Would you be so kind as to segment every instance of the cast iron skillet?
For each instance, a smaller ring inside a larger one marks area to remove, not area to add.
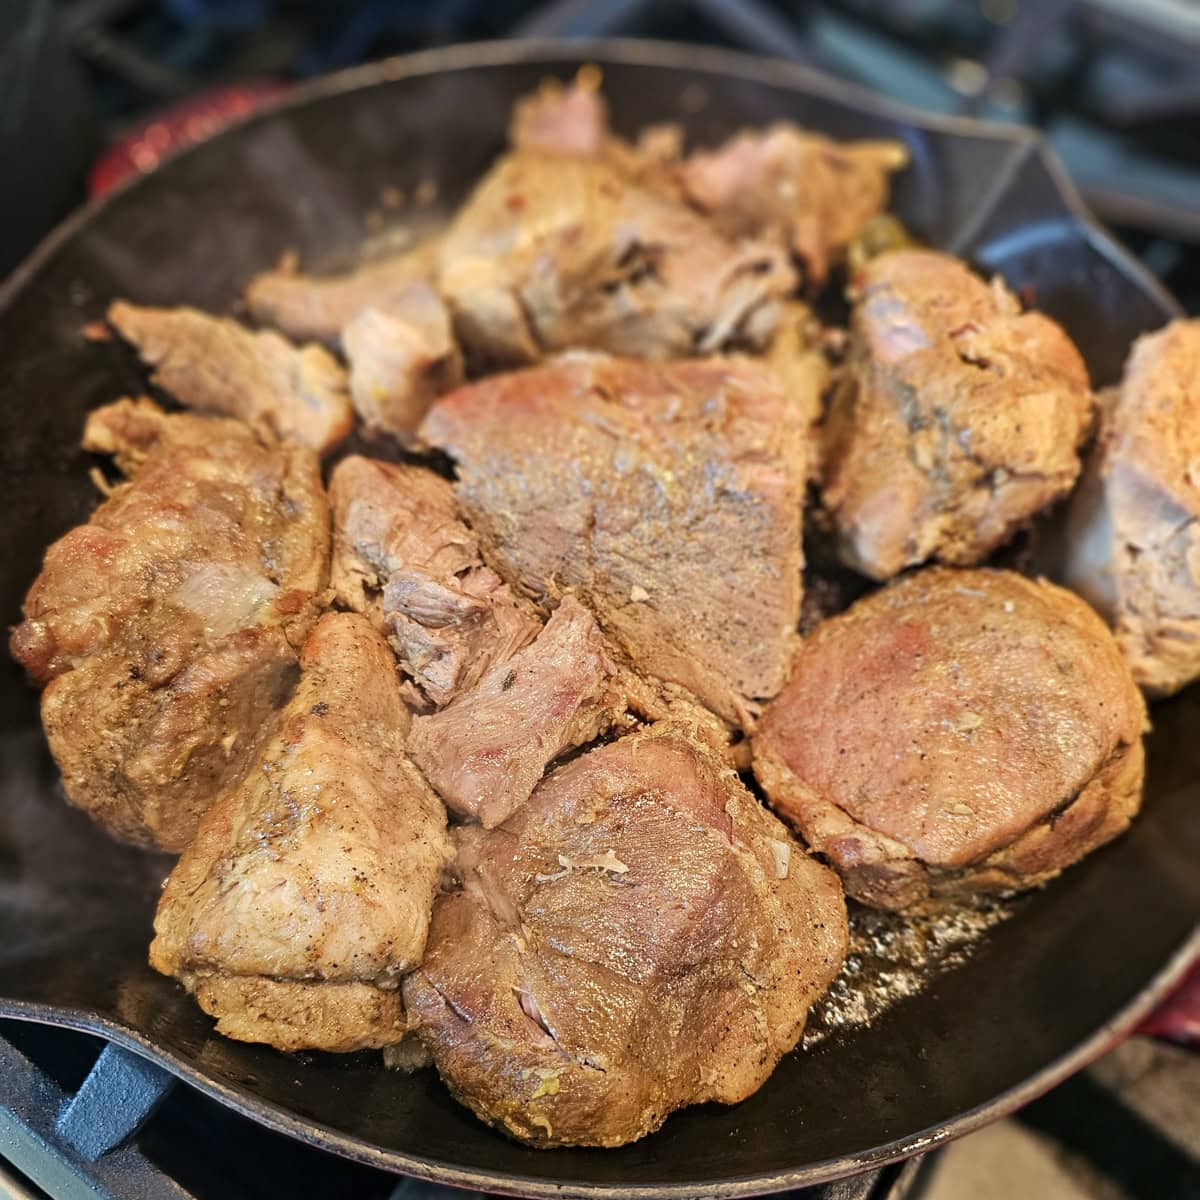
[[[786,1060],[756,1096],[736,1107],[708,1106],[674,1115],[660,1133],[620,1150],[531,1151],[484,1127],[455,1103],[431,1071],[410,1078],[379,1070],[376,1056],[287,1055],[222,1039],[180,989],[145,966],[153,902],[169,861],[112,844],[64,802],[37,724],[36,697],[6,660],[0,689],[0,1014],[89,1030],[138,1051],[239,1112],[312,1143],[368,1163],[457,1185],[524,1195],[738,1196],[821,1182],[926,1149],[1013,1109],[1093,1059],[1151,1010],[1195,952],[1200,896],[1200,693],[1155,708],[1146,809],[1130,833],[1031,898],[961,966],[865,1029]],[[46,543],[86,517],[95,500],[77,444],[85,410],[144,385],[126,349],[87,342],[80,331],[114,297],[227,310],[250,275],[296,247],[307,263],[347,257],[364,236],[383,187],[438,183],[433,215],[450,212],[501,147],[510,104],[548,74],[567,76],[584,60],[602,64],[618,130],[661,119],[683,120],[693,140],[709,143],[737,128],[787,117],[840,136],[898,136],[911,147],[913,166],[895,186],[895,209],[919,236],[997,270],[1066,325],[1083,350],[1098,384],[1113,382],[1132,338],[1176,313],[1174,302],[1090,221],[1043,145],[1031,133],[921,117],[794,66],[690,47],[610,42],[581,46],[511,43],[458,48],[389,62],[320,82],[76,215],[15,275],[0,299],[0,497],[0,585],[5,623],[13,622]]]

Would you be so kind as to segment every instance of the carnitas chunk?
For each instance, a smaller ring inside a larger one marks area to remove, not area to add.
[[[482,360],[511,365],[531,363],[550,353],[576,347],[658,358],[711,352],[731,344],[761,346],[774,328],[778,302],[795,284],[786,255],[777,245],[729,242],[701,217],[669,196],[642,187],[607,159],[543,153],[520,153],[501,158],[471,195],[440,244],[437,280],[464,348]]]
[[[1062,581],[1083,596],[1109,620],[1138,682],[1150,697],[1168,696],[1200,676],[1200,320],[1179,320],[1135,343],[1120,389],[1103,397],[1098,438],[1067,511],[1065,542],[1055,565]]]
[[[531,644],[492,665],[470,690],[438,712],[414,719],[409,752],[450,807],[490,828],[506,820],[531,794],[547,765],[562,753],[596,738],[625,706],[615,669],[594,618],[573,596],[567,594]]]
[[[354,426],[345,370],[323,347],[312,345],[296,347],[274,331],[251,332],[234,321],[189,308],[164,309],[140,307],[118,300],[108,309],[108,320],[135,347],[143,361],[155,369],[151,380],[188,408],[236,417],[279,438],[294,440],[323,454],[342,441]]]
[[[777,239],[802,261],[806,280],[818,286],[824,283],[831,265],[841,260],[853,239],[887,206],[890,175],[907,164],[909,154],[902,143],[891,141],[838,141],[782,121],[764,130],[743,130],[717,149],[693,153],[681,167],[682,184],[689,199],[708,215],[717,228],[731,238]]]
[[[370,308],[382,311],[403,310],[412,302],[413,290],[428,286],[433,277],[437,252],[435,239],[425,239],[407,251],[387,258],[365,263],[344,275],[320,276],[303,273],[291,261],[254,277],[244,295],[249,311],[258,322],[275,327],[296,341],[317,341],[334,348],[339,345],[344,331],[356,317]]]
[[[815,628],[797,650],[789,683],[765,711],[753,740],[754,768],[772,804],[841,875],[848,894],[876,907],[905,909],[936,898],[1018,890],[1046,880],[1124,830],[1141,803],[1145,707],[1112,635],[1089,606],[1062,588],[1005,571],[929,568],[871,595]]]
[[[330,480],[330,498],[334,516],[333,586],[340,604],[367,615],[389,637],[403,667],[426,703],[439,707],[472,689],[495,664],[505,661],[536,637],[543,623],[531,604],[518,598],[482,560],[476,535],[463,523],[452,485],[426,468],[350,456],[337,465]]]
[[[368,308],[360,313],[344,328],[341,340],[350,368],[350,388],[355,409],[369,432],[386,432],[408,445],[433,399],[463,382],[463,360],[452,334],[447,310],[431,287],[418,283],[390,308]]]
[[[1068,493],[1081,470],[1078,449],[1089,429],[1093,404],[1086,369],[1077,349],[1059,326],[1042,313],[1024,312],[999,279],[988,285],[955,258],[931,251],[901,250],[871,260],[857,278],[849,357],[833,400],[825,448],[823,500],[836,529],[841,554],[846,564],[879,581],[932,558],[951,565],[977,564],[1039,511]]]
[[[435,890],[452,857],[444,809],[404,754],[409,715],[401,699],[391,652],[382,638],[357,614],[324,615],[308,638],[301,657],[301,679],[273,738],[259,749],[243,782],[214,803],[168,880],[158,906],[149,960],[156,970],[179,979],[227,1037],[270,1044],[282,1050],[317,1049],[342,1052],[395,1045],[408,1031],[399,990],[400,976],[421,962]]]
[[[52,544],[25,601],[23,622],[12,631],[12,652],[43,690],[42,719],[69,798],[120,839],[179,851],[190,841],[200,817],[220,790],[240,780],[276,710],[294,684],[298,650],[316,619],[329,571],[329,516],[315,453],[294,443],[264,443],[241,421],[166,413],[148,400],[124,400],[91,413],[83,436],[86,449],[114,455],[130,480],[117,485],[88,521]]]
[[[508,822],[491,832],[468,826],[457,833],[462,888],[437,900],[424,962],[404,983],[405,1001],[442,1076],[457,1097],[483,1119],[536,1146],[618,1146],[646,1135],[682,1106],[709,1101],[734,1103],[753,1093],[798,1041],[810,1007],[840,968],[847,944],[846,911],[836,876],[810,858],[723,764],[676,726],[663,725],[590,751],[552,773]]]
[[[424,440],[449,452],[458,463],[458,495],[490,561],[523,593],[544,601],[573,588],[621,654],[648,674],[686,689],[731,723],[751,723],[755,702],[772,696],[784,683],[801,601],[801,515],[805,470],[804,429],[772,372],[746,359],[714,359],[661,364],[582,356],[540,368],[487,379],[445,396],[432,407],[420,432]]]

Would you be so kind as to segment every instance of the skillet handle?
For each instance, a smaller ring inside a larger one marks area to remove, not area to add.
[[[1138,1032],[1172,1041],[1196,1049],[1200,1049],[1200,962],[1197,962],[1181,983],[1141,1026]]]
[[[104,1048],[78,1091],[62,1108],[55,1123],[55,1134],[86,1160],[94,1162],[133,1136],[164,1100],[176,1079],[161,1067],[117,1045],[109,1043]]]

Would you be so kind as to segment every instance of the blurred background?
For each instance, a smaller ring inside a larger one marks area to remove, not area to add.
[[[0,280],[71,210],[135,172],[150,170],[173,148],[203,138],[271,96],[315,76],[399,53],[460,42],[517,36],[631,36],[696,42],[791,58],[926,110],[1035,125],[1043,130],[1093,209],[1195,313],[1200,313],[1200,0],[306,0],[0,0],[0,159],[7,175],[0,191]],[[1182,1200],[1200,1196],[1200,1059],[1187,1049],[1142,1035],[1014,1117],[931,1156],[919,1171],[821,1190],[821,1200],[1010,1200]],[[336,1160],[263,1131],[180,1088],[133,1144],[53,1188],[55,1196],[247,1197],[353,1195],[363,1200],[431,1200],[438,1191]],[[10,1143],[49,1122],[91,1064],[99,1047],[83,1036],[0,1022],[0,1078],[29,1102],[22,1114],[0,1102],[0,1197],[45,1196],[11,1161]],[[1186,1041],[1200,1032],[1177,1017],[1156,1030]],[[1200,1011],[1200,982],[1193,979],[1189,1013]]]
[[[463,41],[513,36],[636,35],[723,45],[800,60],[924,109],[1034,124],[1044,130],[1092,206],[1195,311],[1200,296],[1200,0],[541,0],[0,0],[0,157],[9,173],[0,195],[0,275],[6,272],[69,210],[131,169],[146,169],[177,142],[202,135],[274,91],[316,75],[402,52]]]

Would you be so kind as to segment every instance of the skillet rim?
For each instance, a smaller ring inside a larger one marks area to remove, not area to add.
[[[599,1200],[699,1197],[735,1198],[825,1183],[909,1157],[966,1134],[1024,1105],[1087,1065],[1134,1029],[1181,979],[1200,951],[1199,924],[1132,1000],[1084,1040],[1017,1085],[941,1124],[875,1147],[865,1153],[822,1160],[798,1169],[739,1177],[703,1184],[556,1184],[539,1177],[463,1168],[380,1146],[300,1116],[241,1087],[222,1082],[127,1024],[89,1011],[0,998],[0,1015],[95,1034],[151,1060],[220,1104],[275,1131],[364,1164],[438,1183],[502,1194],[543,1197],[585,1196]],[[405,79],[481,67],[503,67],[550,59],[670,68],[684,66],[734,78],[765,82],[814,95],[915,128],[1007,144],[1015,151],[978,210],[955,240],[960,243],[994,213],[1011,173],[1036,156],[1068,214],[1092,248],[1170,315],[1181,315],[1182,308],[1157,279],[1095,220],[1040,132],[1021,126],[998,126],[968,118],[925,113],[796,63],[729,50],[661,41],[610,39],[529,39],[468,43],[382,60],[303,84],[235,121],[212,138],[168,154],[159,167],[201,150],[230,130],[271,119],[339,95]],[[113,203],[138,188],[147,177],[138,173],[84,205],[49,233],[0,285],[0,314],[19,304],[24,290],[64,247]]]

